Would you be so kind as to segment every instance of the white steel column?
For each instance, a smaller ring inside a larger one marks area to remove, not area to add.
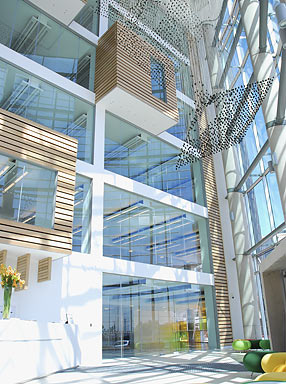
[[[242,19],[247,40],[251,58],[255,76],[258,81],[274,76],[275,78],[271,89],[262,106],[265,122],[265,124],[276,121],[278,99],[279,81],[276,73],[272,55],[269,51],[261,53],[259,51],[259,0],[240,0],[239,3]],[[276,164],[274,160],[274,167],[276,172],[277,180],[284,216],[286,219],[286,169],[285,164],[286,142],[286,130],[284,125],[277,125],[267,129],[270,147],[272,152],[277,160]]]
[[[244,335],[245,338],[261,338],[261,331],[259,319],[259,311],[257,302],[258,296],[257,296],[255,280],[251,256],[244,256],[244,252],[251,247],[247,216],[244,198],[242,194],[238,192],[229,192],[227,198],[232,219],[232,234],[234,242],[234,262],[236,266],[238,280]],[[235,148],[231,148],[223,154],[226,184],[229,190],[233,189],[237,184],[241,177],[238,171],[239,167],[238,161]]]
[[[227,189],[234,187],[240,178],[237,172],[235,156],[234,149],[230,148],[222,157],[220,153],[214,156],[214,166],[216,177],[222,228],[225,257],[227,272],[233,334],[233,338],[254,337],[260,337],[260,333],[258,311],[255,295],[255,284],[252,272],[251,260],[242,256],[244,252],[250,245],[249,234],[247,228],[247,219],[243,197],[240,193],[230,193],[226,201]],[[210,45],[213,40],[214,29],[208,28],[205,43],[208,44],[204,57],[208,57],[208,63],[212,88],[216,86],[221,76],[222,70],[217,50],[217,48]]]

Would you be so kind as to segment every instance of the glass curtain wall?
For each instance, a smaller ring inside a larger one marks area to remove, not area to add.
[[[78,140],[78,159],[91,163],[93,152],[94,118],[94,106],[91,105],[73,96],[56,88],[41,80],[0,60],[0,108],[4,109],[26,118],[74,138]]]
[[[207,310],[205,295],[203,286],[133,277],[108,274],[103,274],[103,330],[102,334],[103,350],[103,358],[138,356],[144,354],[155,354],[168,353],[176,351],[188,351],[192,349],[208,349]]]
[[[154,136],[148,134],[130,123],[121,119],[114,115],[106,113],[105,136],[105,167],[106,169],[119,174],[190,201],[195,201],[192,170],[190,165],[183,166],[177,170],[176,167],[179,151],[178,149]]]
[[[57,172],[10,157],[0,155],[0,218],[48,228],[53,228],[54,211],[56,187],[56,180]]]
[[[281,224],[284,220],[280,197],[275,173],[272,168],[271,162],[272,158],[270,149],[269,147],[265,154],[251,173],[242,188],[248,219],[248,227],[251,240],[252,246],[256,244]],[[240,144],[236,147],[240,166],[239,170],[242,177],[246,172],[258,154],[262,147],[267,141],[267,132],[261,107],[256,116],[254,121],[249,128],[245,137]],[[225,83],[226,88],[245,85],[254,80],[253,76],[253,69],[244,30],[242,29]],[[226,12],[220,33],[220,39],[218,46],[223,64],[225,63],[231,47],[233,43],[233,37],[237,30],[238,21],[240,20],[240,14],[237,0],[228,0]],[[273,237],[266,241],[254,252],[253,264],[257,284],[258,298],[260,309],[261,328],[265,337],[267,337],[266,321],[264,313],[264,307],[261,284],[258,267],[260,260],[266,257],[273,249],[275,243],[285,236],[285,231]],[[278,45],[279,37],[277,23],[273,7],[274,0],[268,1],[267,42],[267,51],[272,52],[275,56],[274,61],[278,75],[281,62],[281,50]]]
[[[2,2],[1,6],[0,23],[0,43],[1,43],[46,67],[71,80],[89,89],[93,90],[93,85],[90,81],[90,75],[91,59],[95,52],[95,47],[76,35],[71,31],[48,17],[22,0],[10,0]]]
[[[271,161],[271,153],[269,148],[264,156],[245,182],[243,189],[248,215],[252,246],[260,240],[281,224],[284,220],[276,177],[269,162]],[[263,116],[262,109],[260,108],[255,118],[255,120],[248,129],[246,136],[237,147],[241,176],[245,173],[267,140],[267,135],[265,123]],[[246,37],[243,28],[226,78],[225,85],[228,88],[243,85],[247,85],[249,81],[254,81],[251,77],[253,73],[253,69],[249,53]],[[225,16],[227,22],[223,25],[220,33],[219,48],[222,61],[226,60],[229,50],[233,43],[233,38],[236,33],[240,14],[237,1],[229,0]],[[268,50],[273,51],[278,49],[277,40],[277,26],[276,22],[273,18],[273,13],[272,2],[269,3],[268,34]],[[265,245],[266,249],[274,239],[270,239]]]
[[[104,256],[133,261],[198,271],[210,272],[209,259],[206,230],[207,220],[186,212],[120,189],[105,185],[104,194]]]
[[[77,174],[76,179],[75,191],[74,200],[74,208],[73,231],[73,243],[72,247],[73,251],[84,253],[90,253],[91,229],[90,224],[91,220],[92,208],[91,204],[92,192],[92,184],[90,179],[86,177]]]

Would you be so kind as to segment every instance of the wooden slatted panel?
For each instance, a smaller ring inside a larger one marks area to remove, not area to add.
[[[26,281],[23,287],[22,288],[18,287],[14,289],[17,290],[28,289],[29,280],[30,264],[30,256],[32,256],[28,253],[26,254],[18,257],[17,260],[17,268],[16,266],[17,271],[21,274],[21,279]]]
[[[97,49],[95,83],[96,103],[117,86],[123,89],[162,112],[169,117],[178,121],[178,114],[174,67],[173,62],[153,47],[120,23],[116,22],[100,39]],[[152,95],[151,80],[151,57],[153,57],[164,65],[165,74],[168,79],[166,83],[166,89],[167,103]],[[141,68],[150,68],[150,73]],[[141,67],[138,62],[142,62]]]
[[[210,235],[210,240],[213,268],[215,288],[218,326],[219,329],[220,345],[225,346],[231,345],[233,340],[228,288],[228,285],[225,261],[220,214],[213,159],[214,158],[210,157],[202,160],[205,185],[205,190],[209,221]],[[200,83],[204,83],[201,73],[200,60],[197,49],[197,47],[192,40],[190,43],[190,60],[192,72],[196,81],[196,86],[199,91]],[[200,120],[203,124],[207,118],[206,112],[200,117]]]
[[[75,173],[77,150],[77,140],[19,116],[8,111],[0,109],[0,153],[39,165],[57,171],[57,183],[55,200],[54,225],[52,229],[16,222],[0,218],[0,241],[3,243],[16,245],[66,254],[70,254],[72,249],[72,236],[74,193],[76,173]]]
[[[205,182],[209,186],[206,190],[206,197],[208,210],[210,231],[210,237],[212,253],[215,286],[219,333],[221,346],[226,346],[231,344],[233,340],[231,323],[229,299],[227,278],[224,255],[223,243],[219,207],[217,203],[218,201],[217,189],[214,170],[213,159],[211,158],[203,159],[203,167]]]
[[[51,280],[51,274],[52,262],[52,258],[50,257],[49,257],[39,260],[38,265],[38,277],[37,281],[40,282]]]
[[[4,250],[0,251],[0,265],[3,264],[7,265],[6,264],[7,256],[7,250]]]

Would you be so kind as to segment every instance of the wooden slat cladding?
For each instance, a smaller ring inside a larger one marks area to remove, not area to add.
[[[213,157],[203,159],[202,163],[205,185],[205,190],[209,221],[210,235],[210,244],[212,257],[214,278],[216,299],[218,327],[219,328],[220,346],[230,346],[233,340],[228,288],[228,285],[225,261],[220,214],[214,166]],[[201,66],[197,48],[193,40],[190,43],[190,60],[192,72],[196,80],[196,86],[199,91],[200,83],[204,83],[201,72]],[[206,111],[198,118],[203,123],[207,118],[207,114]]]
[[[175,79],[174,66],[171,60],[162,54],[152,46],[120,23],[116,22],[112,26],[99,40],[97,50],[95,82],[96,103],[100,100],[114,88],[117,86],[157,109],[172,119],[178,121],[178,114]],[[164,66],[165,76],[168,80],[166,83],[166,89],[167,103],[152,95],[151,80],[151,57],[160,62]],[[145,69],[150,67],[150,73]]]
[[[51,280],[51,274],[52,262],[52,258],[50,257],[49,257],[39,260],[38,265],[38,277],[37,281],[40,282]]]
[[[220,341],[221,346],[226,346],[231,344],[233,340],[232,335],[229,299],[227,278],[224,255],[223,242],[219,208],[217,203],[218,201],[217,189],[215,177],[213,159],[211,158],[207,158],[203,160],[203,168],[205,183],[209,186],[206,190],[206,197],[208,210],[210,233],[210,238],[212,254],[214,274],[215,287],[217,310]]]
[[[0,152],[4,155],[14,157],[53,170],[57,172],[57,181],[55,201],[54,222],[54,228],[45,228],[37,226],[8,220],[0,218],[0,242],[3,243],[27,247],[59,253],[70,254],[72,249],[72,234],[73,214],[76,161],[77,151],[77,140],[19,116],[8,111],[0,109]]]
[[[0,265],[2,264],[6,264],[7,256],[7,250],[3,250],[1,251],[0,252]]]
[[[28,253],[26,254],[18,257],[17,260],[17,268],[16,266],[17,272],[19,272],[21,275],[21,279],[26,281],[22,288],[18,287],[14,289],[18,290],[27,289],[28,287],[29,282],[30,264],[30,256],[32,256]]]

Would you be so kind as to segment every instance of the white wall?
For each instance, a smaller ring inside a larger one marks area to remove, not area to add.
[[[43,376],[58,370],[77,366],[80,361],[80,351],[78,337],[78,326],[55,323],[28,321],[24,321],[17,319],[11,319],[9,320],[0,320],[0,337],[1,341],[0,356],[0,382],[4,384],[14,383],[37,377]]]

